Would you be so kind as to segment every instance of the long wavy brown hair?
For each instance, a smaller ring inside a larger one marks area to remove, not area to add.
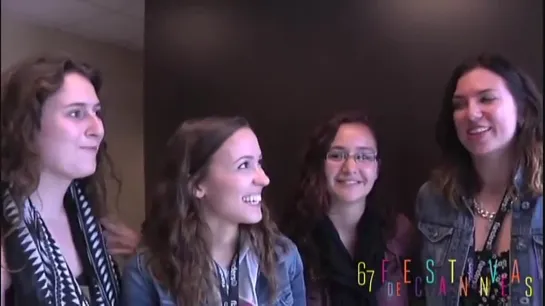
[[[481,189],[481,183],[473,166],[470,154],[461,143],[457,136],[454,124],[453,115],[454,110],[452,100],[459,79],[475,68],[484,68],[500,76],[513,96],[518,112],[518,129],[515,136],[516,157],[523,169],[524,180],[528,187],[528,191],[535,195],[543,195],[543,104],[542,95],[530,77],[525,73],[502,56],[491,54],[482,54],[476,57],[468,59],[456,67],[447,83],[444,94],[443,101],[436,127],[436,140],[441,150],[442,156],[442,162],[432,174],[432,182],[453,205],[457,205],[459,197],[464,195],[464,193],[475,194]],[[513,169],[514,176],[517,169]]]
[[[295,191],[294,204],[287,208],[282,223],[284,231],[298,246],[304,263],[305,278],[308,286],[321,281],[324,276],[319,259],[319,250],[312,236],[312,232],[315,227],[327,214],[331,206],[330,196],[327,187],[325,172],[326,155],[341,125],[353,123],[361,124],[373,131],[371,122],[363,113],[355,111],[347,111],[335,115],[324,123],[318,126],[308,141],[303,157],[302,165],[300,171],[299,182]],[[388,203],[377,203],[373,198],[373,190],[368,196],[366,201],[379,215],[381,219],[381,226],[385,241],[395,235],[396,227],[395,208]]]
[[[1,113],[0,117],[1,131],[1,169],[2,215],[0,219],[2,223],[3,239],[10,230],[5,217],[5,194],[7,190],[22,214],[24,202],[37,187],[39,183],[41,168],[40,153],[37,148],[35,139],[36,132],[40,130],[42,121],[42,109],[47,100],[63,86],[65,74],[78,73],[89,80],[98,94],[102,85],[102,78],[99,71],[87,64],[76,60],[67,55],[61,54],[48,54],[26,59],[14,65],[2,73],[1,96]],[[106,197],[106,179],[108,174],[120,186],[120,181],[115,174],[110,156],[107,153],[105,140],[98,149],[96,172],[90,176],[80,179],[87,192],[93,212],[98,217],[104,216],[107,212]]]
[[[248,121],[240,117],[208,117],[208,118],[185,121],[171,137],[165,150],[164,162],[152,197],[151,207],[142,228],[142,239],[148,255],[147,263],[154,277],[177,298],[178,304],[191,305],[199,305],[215,297],[210,293],[217,292],[217,279],[212,269],[213,260],[203,234],[209,229],[204,221],[198,200],[194,195],[196,186],[206,177],[211,158],[226,140],[239,129],[249,127]],[[270,219],[267,207],[262,205],[263,217],[259,223],[250,225],[240,225],[241,234],[250,239],[252,248],[259,257],[261,269],[271,285],[271,299],[275,296],[276,290],[275,268],[278,256],[274,246],[279,246],[286,250],[280,239],[280,234],[275,225]]]

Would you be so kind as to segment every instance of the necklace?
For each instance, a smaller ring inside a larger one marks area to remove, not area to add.
[[[492,223],[496,216],[497,212],[491,212],[485,209],[481,203],[474,198],[462,197],[463,201],[465,202],[467,206],[471,208],[476,214]],[[505,211],[509,211],[514,203],[517,199],[513,192],[513,187],[510,187],[505,193],[500,205],[500,210]]]
[[[475,200],[473,200],[473,207],[475,212],[480,216],[485,219],[486,219],[491,222],[494,220],[496,213],[497,212],[491,212],[483,208],[481,204]]]

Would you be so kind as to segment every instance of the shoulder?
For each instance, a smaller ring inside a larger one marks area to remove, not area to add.
[[[301,259],[300,254],[297,247],[293,241],[286,236],[282,235],[279,235],[276,240],[276,244],[275,249],[280,263],[284,263],[292,269],[296,269],[298,266],[302,266],[302,262]]]
[[[436,187],[432,183],[431,181],[426,181],[420,188],[417,194],[415,206],[415,216],[418,222],[423,219],[432,218],[443,215],[449,214],[454,208]]]
[[[122,294],[123,296],[121,305],[148,305],[171,304],[173,300],[168,291],[154,278],[148,265],[149,259],[149,254],[147,250],[143,249],[139,249],[133,257],[126,263],[122,277]]]
[[[398,214],[396,217],[396,232],[393,238],[389,241],[388,246],[391,251],[398,256],[405,256],[410,253],[410,249],[414,241],[416,234],[416,230],[414,226],[407,216],[403,214]]]
[[[277,303],[274,305],[304,305],[307,298],[304,279],[302,261],[300,255],[296,246],[290,239],[280,234],[276,240],[282,250],[279,254],[279,263],[277,267],[277,289],[279,293]]]
[[[398,214],[396,217],[397,226],[396,230],[395,239],[398,240],[405,240],[412,237],[413,234],[415,229],[412,222],[410,221],[408,217],[403,214]]]
[[[146,280],[151,282],[152,278],[147,264],[149,259],[149,252],[145,249],[139,249],[125,264],[123,271],[123,276],[127,278],[138,278]]]
[[[417,195],[417,200],[419,201],[433,199],[440,197],[442,197],[442,195],[440,192],[434,185],[431,181],[426,181],[419,189]],[[421,203],[416,203],[419,204]]]
[[[280,260],[289,258],[297,254],[298,254],[298,249],[294,242],[289,238],[286,236],[282,234],[281,234],[276,237],[275,241],[275,245],[274,247],[278,257]]]

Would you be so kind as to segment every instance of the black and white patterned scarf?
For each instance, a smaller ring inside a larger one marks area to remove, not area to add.
[[[16,305],[89,306],[114,306],[118,304],[120,293],[119,274],[116,266],[112,258],[107,251],[99,220],[94,216],[82,186],[75,181],[70,187],[65,198],[65,206],[70,223],[74,224],[75,232],[83,236],[83,251],[78,252],[81,258],[83,270],[88,280],[88,294],[84,294],[75,277],[71,272],[58,246],[47,229],[43,220],[30,200],[25,201],[24,210],[21,215],[19,209],[6,190],[3,199],[3,222],[15,230],[4,239],[6,262],[11,272],[12,284],[10,288],[13,292]],[[20,215],[24,217],[20,223]],[[2,226],[4,231],[6,227]]]

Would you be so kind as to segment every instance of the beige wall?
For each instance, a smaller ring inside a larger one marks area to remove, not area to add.
[[[122,177],[123,185],[118,204],[120,216],[127,224],[136,229],[140,226],[144,216],[144,171],[143,148],[143,54],[111,45],[86,40],[70,34],[34,26],[12,19],[2,13],[1,20],[1,66],[2,70],[24,57],[47,51],[59,51],[67,52],[97,67],[103,72],[104,84],[101,99],[107,111],[105,115],[106,135],[110,151],[118,173]]]

